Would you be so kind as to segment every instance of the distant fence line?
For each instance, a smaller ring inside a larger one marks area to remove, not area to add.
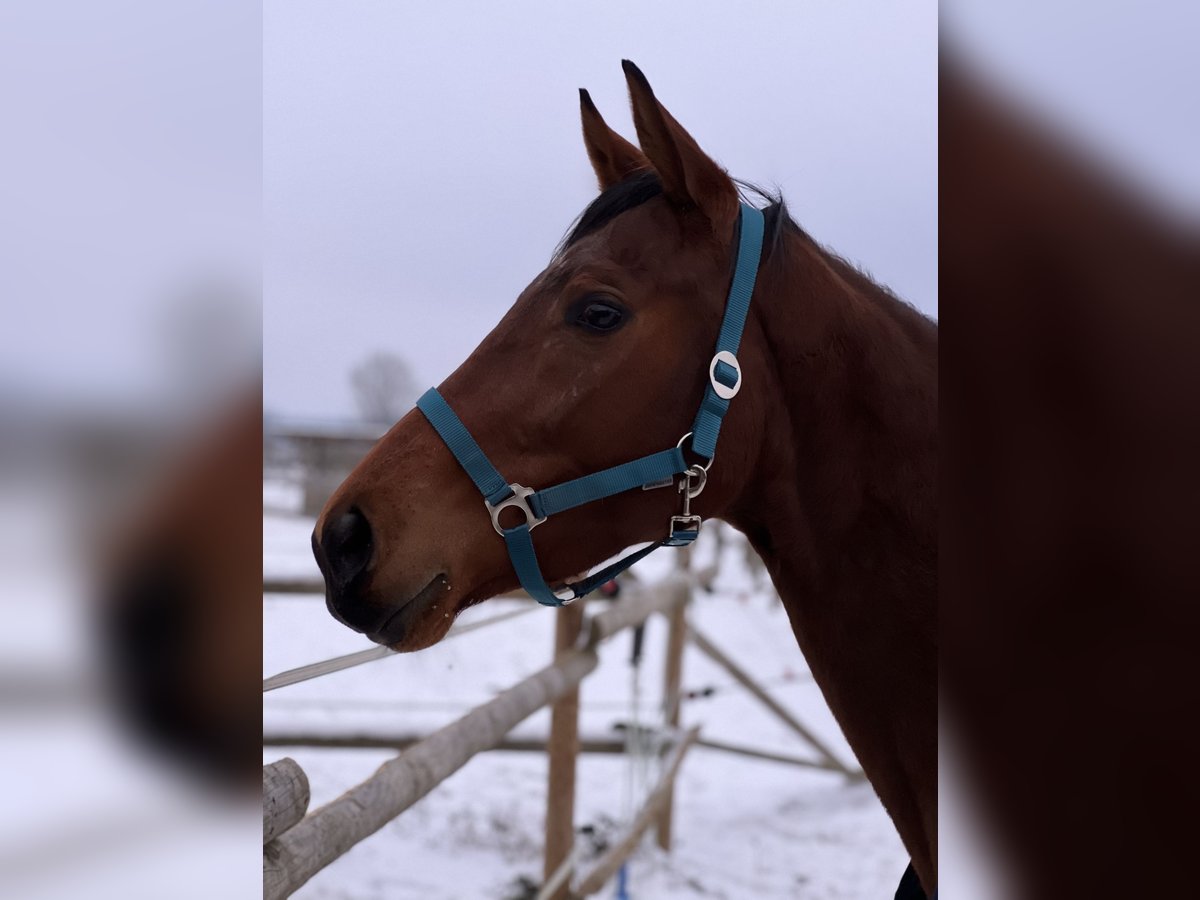
[[[263,459],[264,476],[298,482],[302,492],[300,510],[304,515],[316,516],[327,500],[354,467],[373,447],[383,432],[382,427],[340,422],[337,426],[313,427],[290,426],[267,422],[264,428]]]

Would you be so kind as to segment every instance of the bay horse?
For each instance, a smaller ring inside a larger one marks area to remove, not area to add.
[[[926,893],[937,885],[937,325],[807,236],[777,199],[763,210],[765,235],[750,309],[738,355],[740,392],[730,406],[715,460],[693,512],[727,521],[746,535],[769,569],[813,676],[900,834]],[[639,149],[607,127],[586,91],[580,91],[584,143],[601,189],[546,268],[472,354],[438,389],[497,468],[522,485],[550,486],[677,444],[701,401],[736,257],[739,187],[658,101],[641,70],[624,61]],[[341,622],[398,651],[418,650],[441,640],[461,610],[517,586],[517,575],[472,482],[425,415],[415,409],[395,425],[336,490],[316,523],[312,545],[326,581],[328,609]],[[537,531],[537,553],[548,582],[561,582],[634,544],[660,539],[680,500],[676,491],[630,490],[556,515]]]

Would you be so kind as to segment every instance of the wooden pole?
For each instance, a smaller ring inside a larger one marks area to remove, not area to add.
[[[385,646],[375,646],[349,654],[331,658],[284,671],[263,680],[263,692],[267,692],[377,660],[396,656],[396,652]],[[442,640],[449,640],[482,628],[535,612],[539,607],[532,606],[506,612],[485,619],[456,624]]]
[[[419,743],[429,735],[410,733],[378,734],[315,734],[278,732],[264,735],[263,746],[332,748],[343,749],[390,749],[401,750]],[[825,760],[815,760],[733,743],[701,738],[696,741],[697,747],[783,764],[844,774],[841,769]],[[625,754],[628,746],[623,739],[593,736],[580,736],[578,743],[579,752],[585,754]],[[507,737],[490,749],[496,751],[546,753],[548,736]]]
[[[293,759],[286,757],[263,767],[263,796],[262,805],[264,845],[297,824],[305,816],[310,800],[309,783],[305,773]]]
[[[693,626],[689,632],[688,637],[695,646],[728,672],[740,684],[745,688],[768,709],[805,740],[822,755],[832,768],[850,777],[857,777],[857,773],[842,763],[829,747],[804,726],[798,719],[782,706],[729,657]]]
[[[761,760],[791,765],[805,768],[822,770],[844,774],[843,770],[838,766],[823,760],[810,760],[804,758],[716,740],[698,739],[696,745],[700,747]]]
[[[577,685],[561,695],[551,708],[551,721],[549,739],[547,744],[548,774],[544,859],[544,880],[549,880],[571,852],[574,841],[574,821],[576,762],[579,751],[578,717],[579,711],[579,689]],[[580,600],[556,612],[555,661],[561,660],[576,647],[582,630],[584,601]],[[569,886],[565,880],[560,887],[548,895],[549,900],[565,900]]]
[[[419,743],[426,738],[428,734],[401,732],[365,734],[360,732],[333,734],[320,734],[300,732],[272,732],[263,735],[263,745],[275,747],[311,747],[333,749],[389,749],[402,750]],[[526,736],[507,737],[488,750],[495,751],[547,753],[548,735],[530,735]],[[580,753],[623,754],[628,750],[624,738],[598,736],[580,736],[577,747]]]
[[[668,630],[664,669],[663,696],[666,728],[677,729],[680,719],[680,700],[682,677],[682,659],[687,632],[686,609],[687,604],[686,600],[673,607],[667,615]],[[665,852],[671,849],[673,812],[673,785],[668,784],[665,789],[665,799],[656,823],[656,841]],[[691,591],[690,586],[686,591],[689,598]],[[683,552],[690,554],[690,547]]]
[[[687,732],[674,747],[666,760],[663,773],[656,787],[651,792],[626,833],[581,878],[573,890],[576,896],[584,897],[597,892],[602,888],[636,847],[640,838],[655,820],[669,799],[681,763],[687,751],[697,738],[699,730],[697,725]]]

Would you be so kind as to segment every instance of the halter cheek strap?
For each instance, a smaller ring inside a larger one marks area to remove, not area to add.
[[[435,388],[430,388],[416,403],[483,496],[494,527],[504,540],[513,566],[522,587],[542,605],[561,606],[589,593],[661,546],[687,546],[699,535],[701,519],[690,514],[690,501],[702,491],[715,451],[721,423],[730,403],[741,387],[742,375],[736,355],[744,329],[760,261],[764,218],[759,210],[741,203],[736,265],[715,352],[709,366],[709,381],[691,431],[676,446],[539,491],[504,480],[454,411]],[[649,488],[681,475],[682,515],[672,516],[667,537],[627,556],[556,594],[541,575],[530,532],[552,515],[638,487]],[[510,507],[524,514],[525,522],[506,528],[500,525],[500,515]],[[688,466],[681,446],[690,435],[692,451],[708,463]]]

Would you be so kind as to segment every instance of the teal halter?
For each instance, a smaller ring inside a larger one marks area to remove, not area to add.
[[[544,606],[562,606],[585,595],[662,546],[686,546],[698,537],[702,518],[690,513],[690,502],[703,490],[714,455],[722,419],[742,383],[741,369],[736,356],[749,309],[761,255],[764,228],[762,212],[742,202],[737,259],[714,356],[709,365],[709,382],[692,428],[674,447],[539,491],[504,480],[462,422],[435,388],[430,388],[416,403],[482,494],[496,531],[505,541],[514,569],[523,588]],[[635,488],[649,489],[671,483],[676,475],[683,475],[678,487],[683,496],[681,514],[671,517],[667,538],[635,552],[555,594],[542,576],[531,538],[531,531],[552,515]],[[504,529],[498,521],[502,511],[509,508],[520,510],[526,522]],[[691,437],[691,451],[708,462],[689,465],[684,458],[683,443]]]

